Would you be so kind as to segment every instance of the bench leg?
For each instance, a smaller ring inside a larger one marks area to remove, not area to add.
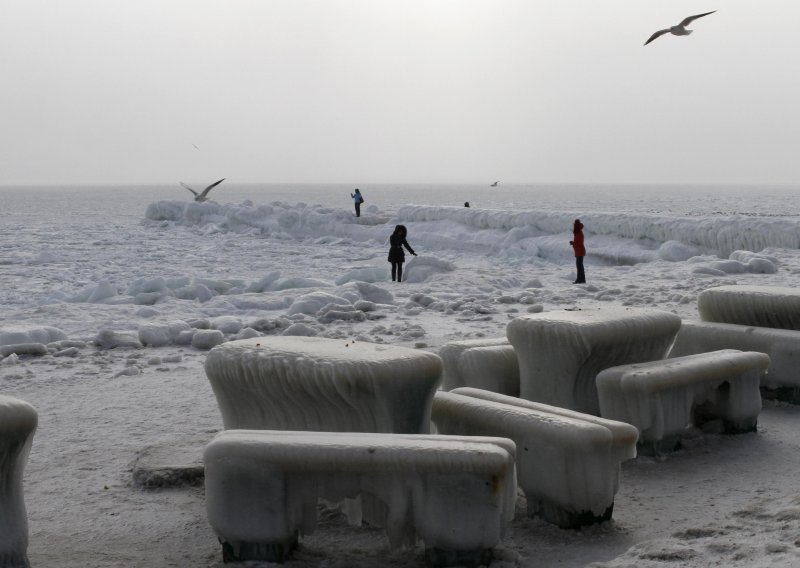
[[[542,499],[528,498],[528,516],[537,516],[550,523],[554,524],[563,529],[573,529],[603,522],[611,519],[613,511],[613,503],[600,515],[596,515],[590,511],[580,511],[568,510],[561,506],[550,501]]]
[[[492,549],[464,550],[452,550],[436,548],[426,548],[425,553],[426,566],[433,568],[441,568],[454,566],[474,568],[482,565],[487,566],[491,562],[492,556]]]
[[[222,542],[223,560],[224,563],[234,562],[255,561],[262,561],[279,563],[283,563],[288,560],[292,552],[298,547],[298,536],[296,532],[293,537],[285,541],[276,543],[242,543],[232,544],[228,542]]]
[[[12,568],[30,568],[30,564],[28,559],[26,553],[10,552],[6,553],[0,552],[0,566]]]

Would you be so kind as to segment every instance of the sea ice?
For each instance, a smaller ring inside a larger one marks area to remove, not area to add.
[[[440,348],[439,353],[444,365],[443,382],[443,390],[451,390],[458,387],[475,387],[514,396],[519,396],[519,365],[515,351],[506,338],[494,338],[490,339],[467,340],[450,342]]]

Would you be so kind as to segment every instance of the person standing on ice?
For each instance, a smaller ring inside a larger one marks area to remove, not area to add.
[[[360,209],[361,205],[364,201],[363,197],[358,188],[356,188],[355,193],[351,193],[351,197],[352,197],[354,201],[355,211],[356,217],[360,217]]]
[[[408,250],[410,254],[417,256],[406,240],[407,230],[404,225],[397,225],[393,233],[390,237],[390,247],[388,260],[391,264],[391,269],[392,281],[402,282],[402,267],[405,260],[404,247]]]
[[[573,240],[569,242],[573,248],[576,260],[577,277],[574,283],[586,283],[583,263],[586,252],[584,242],[583,225],[579,219],[575,219],[573,227]]]

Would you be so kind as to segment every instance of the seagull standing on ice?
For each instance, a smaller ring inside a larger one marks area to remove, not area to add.
[[[180,184],[181,185],[192,193],[195,197],[195,201],[199,202],[203,202],[208,200],[207,196],[211,189],[219,184],[227,178],[223,178],[206,187],[201,193],[196,192],[196,191],[181,181]]]
[[[646,41],[644,45],[648,44],[657,38],[667,33],[670,33],[677,36],[683,36],[691,34],[692,30],[685,29],[689,25],[696,19],[706,16],[715,12],[717,10],[687,17],[678,24],[669,28],[660,30],[656,32]]]

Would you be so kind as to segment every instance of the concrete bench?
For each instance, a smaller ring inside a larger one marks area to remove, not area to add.
[[[391,433],[428,433],[430,425],[430,404],[441,379],[442,363],[437,355],[424,351],[372,343],[308,337],[263,337],[229,342],[211,349],[206,359],[205,369],[218,403],[226,429],[249,429],[376,432]]]
[[[749,286],[732,285],[712,288],[705,290],[698,295],[698,309],[701,320],[715,322],[793,330],[800,331],[800,289],[787,287]]]
[[[572,528],[604,521],[611,518],[615,495],[618,488],[621,462],[636,457],[637,430],[630,425],[547,405],[471,388],[460,388],[449,392],[438,392],[434,399],[432,417],[439,433],[451,434],[500,436],[512,439],[517,446],[517,479],[526,496],[529,516],[536,515],[563,528]]]
[[[519,365],[515,351],[506,338],[457,341],[447,343],[438,351],[444,365],[443,390],[450,390],[460,387],[474,387],[513,396],[519,396]]]
[[[526,315],[514,319],[507,325],[507,335],[517,354],[520,368],[520,396],[525,399],[596,415],[600,415],[595,379],[598,372],[611,366],[662,359],[666,356],[681,325],[680,317],[672,313],[656,310],[624,308],[604,308],[599,309],[570,311],[566,310]]]
[[[0,395],[0,567],[17,568],[26,568],[30,565],[27,557],[28,535],[27,513],[24,500],[23,485],[23,474],[32,443],[38,419],[35,409],[27,403],[11,397]]]
[[[208,520],[223,545],[223,560],[228,561],[261,560],[283,562],[298,544],[298,534],[310,534],[315,530],[318,499],[336,502],[360,497],[371,503],[371,519],[386,528],[391,546],[413,545],[419,537],[425,544],[428,563],[441,566],[488,563],[492,548],[501,540],[507,523],[513,518],[516,497],[515,444],[509,439],[424,435],[231,430],[218,434],[206,448],[204,455]],[[362,510],[357,500],[343,509],[352,523],[360,524]]]
[[[709,322],[684,321],[668,357],[677,357],[724,349],[735,349],[743,351],[756,351],[767,354],[770,359],[770,364],[761,382],[762,387],[776,396],[780,400],[800,404],[800,331]]]
[[[759,385],[763,374],[769,364],[769,357],[762,353],[721,350],[702,354],[610,368],[598,373],[597,382],[602,416],[634,425],[640,432],[639,443],[657,453],[674,449],[680,444],[680,436],[688,426],[699,425],[710,419],[721,419],[726,432],[733,433],[755,431],[761,404]]]

